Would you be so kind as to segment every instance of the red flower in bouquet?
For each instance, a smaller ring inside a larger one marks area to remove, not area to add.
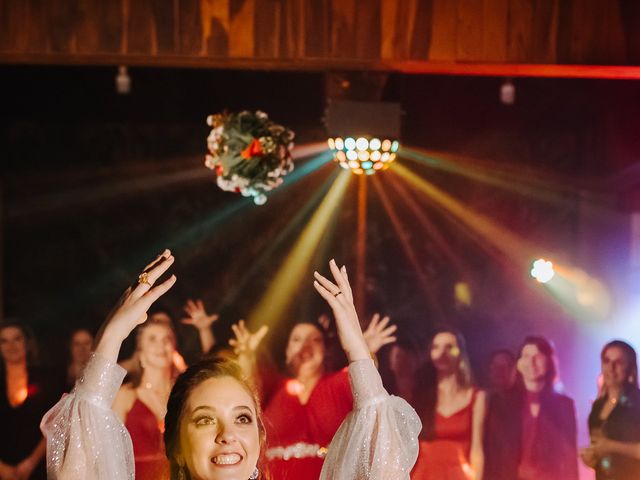
[[[252,142],[241,152],[241,156],[245,159],[248,160],[254,157],[258,156],[262,156],[264,153],[261,143],[258,139],[254,138]]]

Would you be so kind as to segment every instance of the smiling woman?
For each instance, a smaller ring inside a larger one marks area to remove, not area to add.
[[[3,431],[12,433],[0,436],[0,479],[44,479],[46,475],[43,460],[45,443],[38,429],[39,418],[54,403],[57,392],[52,389],[50,373],[34,365],[35,352],[32,335],[27,327],[17,322],[7,322],[0,325],[0,352],[2,360],[0,364],[0,384],[4,389],[0,397],[0,415]]]
[[[137,286],[126,291],[111,317],[107,319],[93,356],[71,394],[62,398],[43,418],[41,427],[47,438],[47,466],[49,478],[62,480],[81,478],[100,480],[129,480],[134,477],[131,438],[109,406],[124,375],[123,369],[115,364],[122,342],[137,325],[144,323],[150,306],[174,285],[175,275],[154,286],[175,260],[168,249],[146,268]],[[220,361],[208,361],[194,366],[178,378],[170,396],[167,408],[165,439],[173,480],[251,480],[268,478],[268,473],[261,472],[259,460],[264,440],[260,409],[254,395],[241,378],[238,369]],[[320,479],[355,480],[407,479],[417,456],[417,436],[421,427],[419,418],[405,401],[388,395],[374,366],[356,313],[345,267],[339,268],[333,260],[329,265],[336,284],[316,272],[314,287],[332,308],[341,344],[350,362],[349,369],[354,397],[354,409],[347,417],[331,441]]]
[[[223,360],[202,360],[191,367],[177,380],[169,398],[164,437],[171,468],[171,478],[242,479],[257,478],[261,465],[259,458],[265,439],[265,434],[256,394],[244,379],[237,364]]]
[[[591,445],[580,453],[585,464],[594,469],[598,480],[612,478],[623,480],[631,480],[636,478],[640,469],[640,392],[638,388],[638,378],[636,352],[627,342],[615,340],[605,345],[601,354],[603,384],[600,397],[594,402],[588,420]]]
[[[131,436],[134,449],[136,480],[164,480],[169,478],[169,467],[164,452],[162,437],[163,424],[168,396],[177,374],[173,361],[176,350],[176,338],[170,323],[166,321],[152,317],[137,329],[136,340],[140,371],[131,383],[121,387],[114,401],[113,408],[125,425]]]

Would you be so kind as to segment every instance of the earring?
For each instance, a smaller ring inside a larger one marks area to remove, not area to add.
[[[186,480],[186,476],[184,472],[183,467],[179,467],[178,474],[178,480]]]
[[[253,472],[249,478],[249,480],[254,480],[258,479],[259,475],[259,471],[257,467],[256,467]]]

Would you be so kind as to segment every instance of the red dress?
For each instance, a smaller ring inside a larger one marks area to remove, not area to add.
[[[126,418],[125,425],[130,434],[133,446],[135,465],[135,480],[168,480],[170,471],[168,461],[166,457],[162,431],[163,425],[149,408],[143,402],[136,398],[134,403]]]
[[[473,409],[477,392],[474,388],[471,400],[467,406],[447,417],[436,412],[435,419],[435,430],[436,438],[432,440],[419,440],[419,456],[411,475],[411,480],[466,480],[470,479],[471,468],[469,462],[472,431]]]
[[[347,369],[335,373],[324,375],[313,389],[306,404],[301,404],[294,390],[295,380],[283,381],[265,409],[264,420],[267,436],[267,457],[271,474],[275,480],[317,480],[320,474],[326,449],[343,420],[352,409],[353,401]]]

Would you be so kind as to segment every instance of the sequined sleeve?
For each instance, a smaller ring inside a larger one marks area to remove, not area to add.
[[[133,450],[130,436],[120,420],[110,407],[126,373],[121,367],[98,354],[94,353],[88,363],[71,393],[64,395],[56,405],[46,413],[41,422],[41,429],[47,441],[47,468],[49,480],[85,479],[98,480],[134,480]]]
[[[343,480],[385,480],[408,479],[418,454],[418,435],[422,427],[419,417],[413,409],[405,400],[388,394],[384,388],[379,374],[372,360],[367,359],[351,363],[349,369],[352,390],[355,402],[353,411],[348,415],[335,435],[328,449],[320,479]]]

